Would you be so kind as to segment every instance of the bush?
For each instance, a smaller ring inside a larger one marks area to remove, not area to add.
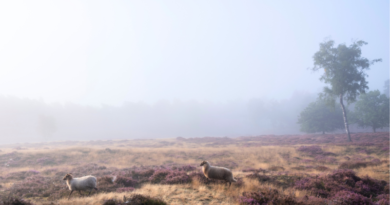
[[[319,155],[323,153],[322,149],[320,148],[322,147],[316,146],[302,146],[298,148],[297,151],[302,152],[308,155],[313,156]]]
[[[109,199],[104,201],[103,204],[104,205],[121,205],[125,204],[138,205],[167,205],[167,203],[166,202],[162,200],[157,198],[153,198],[149,196],[145,196],[138,194],[137,194],[127,198],[124,195],[123,200]]]
[[[21,198],[10,197],[2,200],[1,201],[2,203],[0,204],[9,205],[33,205],[32,203]]]
[[[267,188],[269,189],[265,188],[256,192],[243,192],[242,196],[238,199],[239,203],[242,205],[252,205],[273,204],[295,204],[304,204],[301,202],[297,201],[295,197],[291,195],[286,195],[279,193],[279,191],[275,189]]]
[[[178,184],[187,183],[191,182],[191,178],[185,173],[187,172],[181,171],[172,171],[166,176],[164,181],[161,181],[165,184]]]
[[[165,178],[169,173],[170,175],[170,170],[166,169],[158,169],[160,170],[156,170],[153,174],[153,175],[149,177],[149,181],[152,183],[159,183],[165,180]]]
[[[373,204],[371,200],[371,199],[365,197],[359,194],[348,191],[344,191],[344,190],[335,194],[331,199],[332,204],[337,205],[353,205],[357,204],[362,205],[371,205]]]
[[[368,162],[360,161],[349,161],[345,162],[342,162],[344,163],[340,164],[338,168],[341,169],[358,169],[363,167],[363,168],[368,166]]]
[[[145,178],[148,178],[154,174],[155,170],[151,169],[147,170],[135,171],[132,171],[132,176],[133,178],[139,180],[137,179],[141,180]]]
[[[377,202],[376,203],[376,204],[383,205],[389,205],[390,203],[389,194],[382,194],[376,197]]]
[[[162,200],[163,199],[153,198],[149,196],[145,196],[138,194],[133,196],[132,196],[130,201],[132,202],[132,205],[163,205],[167,205],[167,203]]]
[[[130,177],[117,176],[116,180],[115,181],[116,184],[118,184],[122,185],[126,187],[134,187],[138,185],[138,181],[135,180]]]
[[[260,182],[266,182],[271,180],[271,178],[269,176],[265,175],[261,175],[257,173],[252,173],[254,174],[250,174],[246,176],[247,178],[252,179],[256,179]]]
[[[351,192],[368,197],[374,197],[383,193],[388,182],[373,179],[367,176],[362,178],[357,177],[352,170],[337,170],[332,173],[328,175],[317,178],[312,177],[304,178],[295,182],[295,188],[300,189],[309,190],[314,194],[326,198],[334,196],[337,192],[342,191],[347,191]]]

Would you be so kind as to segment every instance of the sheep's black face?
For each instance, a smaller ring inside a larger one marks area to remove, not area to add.
[[[68,180],[72,179],[72,175],[70,174],[66,174],[64,178],[63,179],[63,180],[67,180],[70,179]]]
[[[204,161],[199,165],[202,166],[206,164],[208,162]]]

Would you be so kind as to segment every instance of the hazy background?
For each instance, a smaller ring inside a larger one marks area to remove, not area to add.
[[[315,100],[324,85],[318,79],[322,72],[314,73],[308,70],[313,64],[312,57],[326,37],[335,40],[336,44],[343,43],[349,44],[354,40],[363,40],[369,43],[364,47],[362,55],[369,59],[382,58],[383,62],[373,65],[367,73],[370,90],[383,90],[384,81],[389,78],[389,1],[382,1],[178,1],[0,1],[0,137],[2,143],[50,140],[67,140],[125,138],[228,136],[271,134],[299,134],[299,127],[296,123],[298,115],[306,105]]]

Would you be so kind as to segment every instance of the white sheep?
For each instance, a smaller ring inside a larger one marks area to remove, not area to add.
[[[202,170],[204,174],[207,179],[212,179],[223,180],[229,183],[229,188],[231,184],[231,182],[236,182],[238,181],[233,178],[233,175],[231,171],[229,169],[222,167],[211,166],[208,161],[204,161],[199,165],[202,166]]]
[[[64,181],[65,179],[68,186],[71,191],[68,197],[68,201],[71,195],[74,190],[78,190],[81,196],[81,191],[90,189],[89,195],[90,195],[93,189],[98,190],[96,187],[97,185],[97,181],[96,177],[92,176],[91,175],[78,178],[73,178],[72,174],[67,173],[63,179]]]

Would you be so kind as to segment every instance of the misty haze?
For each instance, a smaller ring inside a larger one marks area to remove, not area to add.
[[[12,200],[25,204],[136,204],[143,202],[162,204],[270,204],[338,204],[389,204],[389,1],[383,1],[244,1],[87,1],[1,1],[0,7],[0,204],[13,204]],[[89,175],[95,176],[87,187],[75,187],[76,178]],[[208,173],[214,166],[225,167],[227,179]],[[92,192],[91,196],[82,196],[83,191]]]

